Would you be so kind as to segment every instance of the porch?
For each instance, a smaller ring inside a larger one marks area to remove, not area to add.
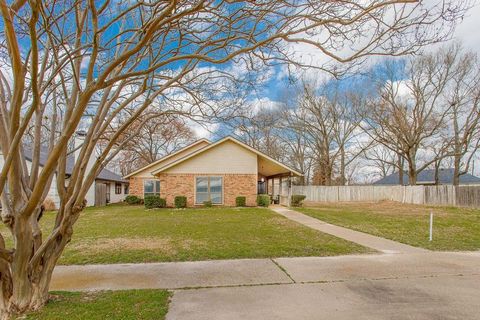
[[[279,204],[285,206],[289,206],[292,193],[292,180],[296,177],[302,176],[302,174],[268,157],[258,156],[258,173],[257,194],[267,194],[271,197],[272,204]]]

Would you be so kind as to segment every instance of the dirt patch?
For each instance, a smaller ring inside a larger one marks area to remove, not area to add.
[[[80,250],[88,250],[99,251],[120,249],[127,250],[148,250],[161,249],[167,251],[171,249],[172,245],[170,239],[162,238],[113,238],[109,239],[100,239],[92,241],[80,243],[75,245],[75,249]]]
[[[72,249],[82,251],[96,252],[118,250],[159,250],[166,253],[175,254],[178,249],[189,249],[194,246],[202,245],[204,242],[187,239],[175,242],[168,238],[162,238],[150,237],[148,238],[122,238],[100,239],[94,241],[86,242],[74,245]]]
[[[273,217],[269,219],[269,223],[270,223],[277,226],[286,227],[290,227],[292,226],[297,227],[292,222],[285,218],[279,217]]]

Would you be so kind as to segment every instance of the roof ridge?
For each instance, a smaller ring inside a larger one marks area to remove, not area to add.
[[[173,152],[165,156],[164,156],[157,160],[140,168],[129,173],[122,178],[126,179],[130,177],[159,163],[175,155],[188,148],[190,148],[198,144],[203,141],[209,143],[207,144],[209,145],[213,143],[209,140],[205,138],[201,138],[196,140],[188,145]]]
[[[186,160],[195,156],[228,140],[231,140],[236,143],[243,147],[248,149],[258,155],[262,156],[271,161],[285,168],[299,176],[303,176],[303,174],[277,160],[254,148],[234,137],[230,135],[228,135],[204,147],[184,156],[184,157],[178,159],[152,172],[153,175],[160,172],[164,170],[172,167]]]

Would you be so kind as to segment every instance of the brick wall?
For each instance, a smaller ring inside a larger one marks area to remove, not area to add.
[[[189,207],[194,206],[194,175],[190,174],[159,174],[160,184],[160,196],[166,199],[167,206],[172,207],[174,206],[174,200],[175,196],[187,196],[187,206]]]
[[[143,181],[147,179],[152,179],[150,178],[130,177],[129,180],[129,195],[135,195],[141,198],[145,197],[144,196],[144,186]]]
[[[253,174],[211,174],[211,176],[222,176],[223,178],[224,206],[235,206],[235,198],[238,196],[246,196],[246,200],[247,206],[256,206],[257,184],[257,175]],[[187,204],[189,207],[194,206],[195,196],[195,176],[209,176],[208,174],[196,175],[198,174],[160,174],[158,178],[160,181],[160,196],[166,199],[168,206],[174,206],[174,197],[180,195],[185,195],[187,198]],[[130,194],[136,195],[143,198],[143,180],[152,178],[140,178],[130,177]]]
[[[227,206],[235,206],[235,198],[238,196],[246,196],[246,202],[247,206],[256,206],[257,186],[257,175],[253,174],[225,174],[224,177],[224,204]]]
[[[235,206],[235,198],[238,196],[246,196],[246,202],[247,206],[256,206],[257,184],[257,175],[253,174],[176,174],[161,174],[157,177],[160,181],[160,196],[167,200],[167,206],[174,207],[174,200],[175,196],[183,195],[187,197],[187,206],[191,207],[195,205],[195,176],[223,176],[224,206]],[[138,196],[143,198],[143,181],[153,179],[151,178],[130,177],[129,194]]]

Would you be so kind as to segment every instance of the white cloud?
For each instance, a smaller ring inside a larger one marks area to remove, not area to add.
[[[191,123],[190,126],[191,128],[194,132],[197,138],[202,138],[211,139],[215,132],[219,127],[219,124],[210,124],[207,126],[201,125],[197,123]]]
[[[271,100],[271,99],[267,97],[262,97],[264,98],[256,98],[252,101],[250,103],[252,109],[251,110],[255,113],[257,113],[261,111],[272,111],[279,108],[281,105],[281,103],[277,101]]]
[[[472,8],[464,19],[457,27],[453,37],[453,41],[460,41],[466,48],[475,52],[480,52],[480,19],[478,18],[480,15],[480,5],[476,5],[476,6]]]

